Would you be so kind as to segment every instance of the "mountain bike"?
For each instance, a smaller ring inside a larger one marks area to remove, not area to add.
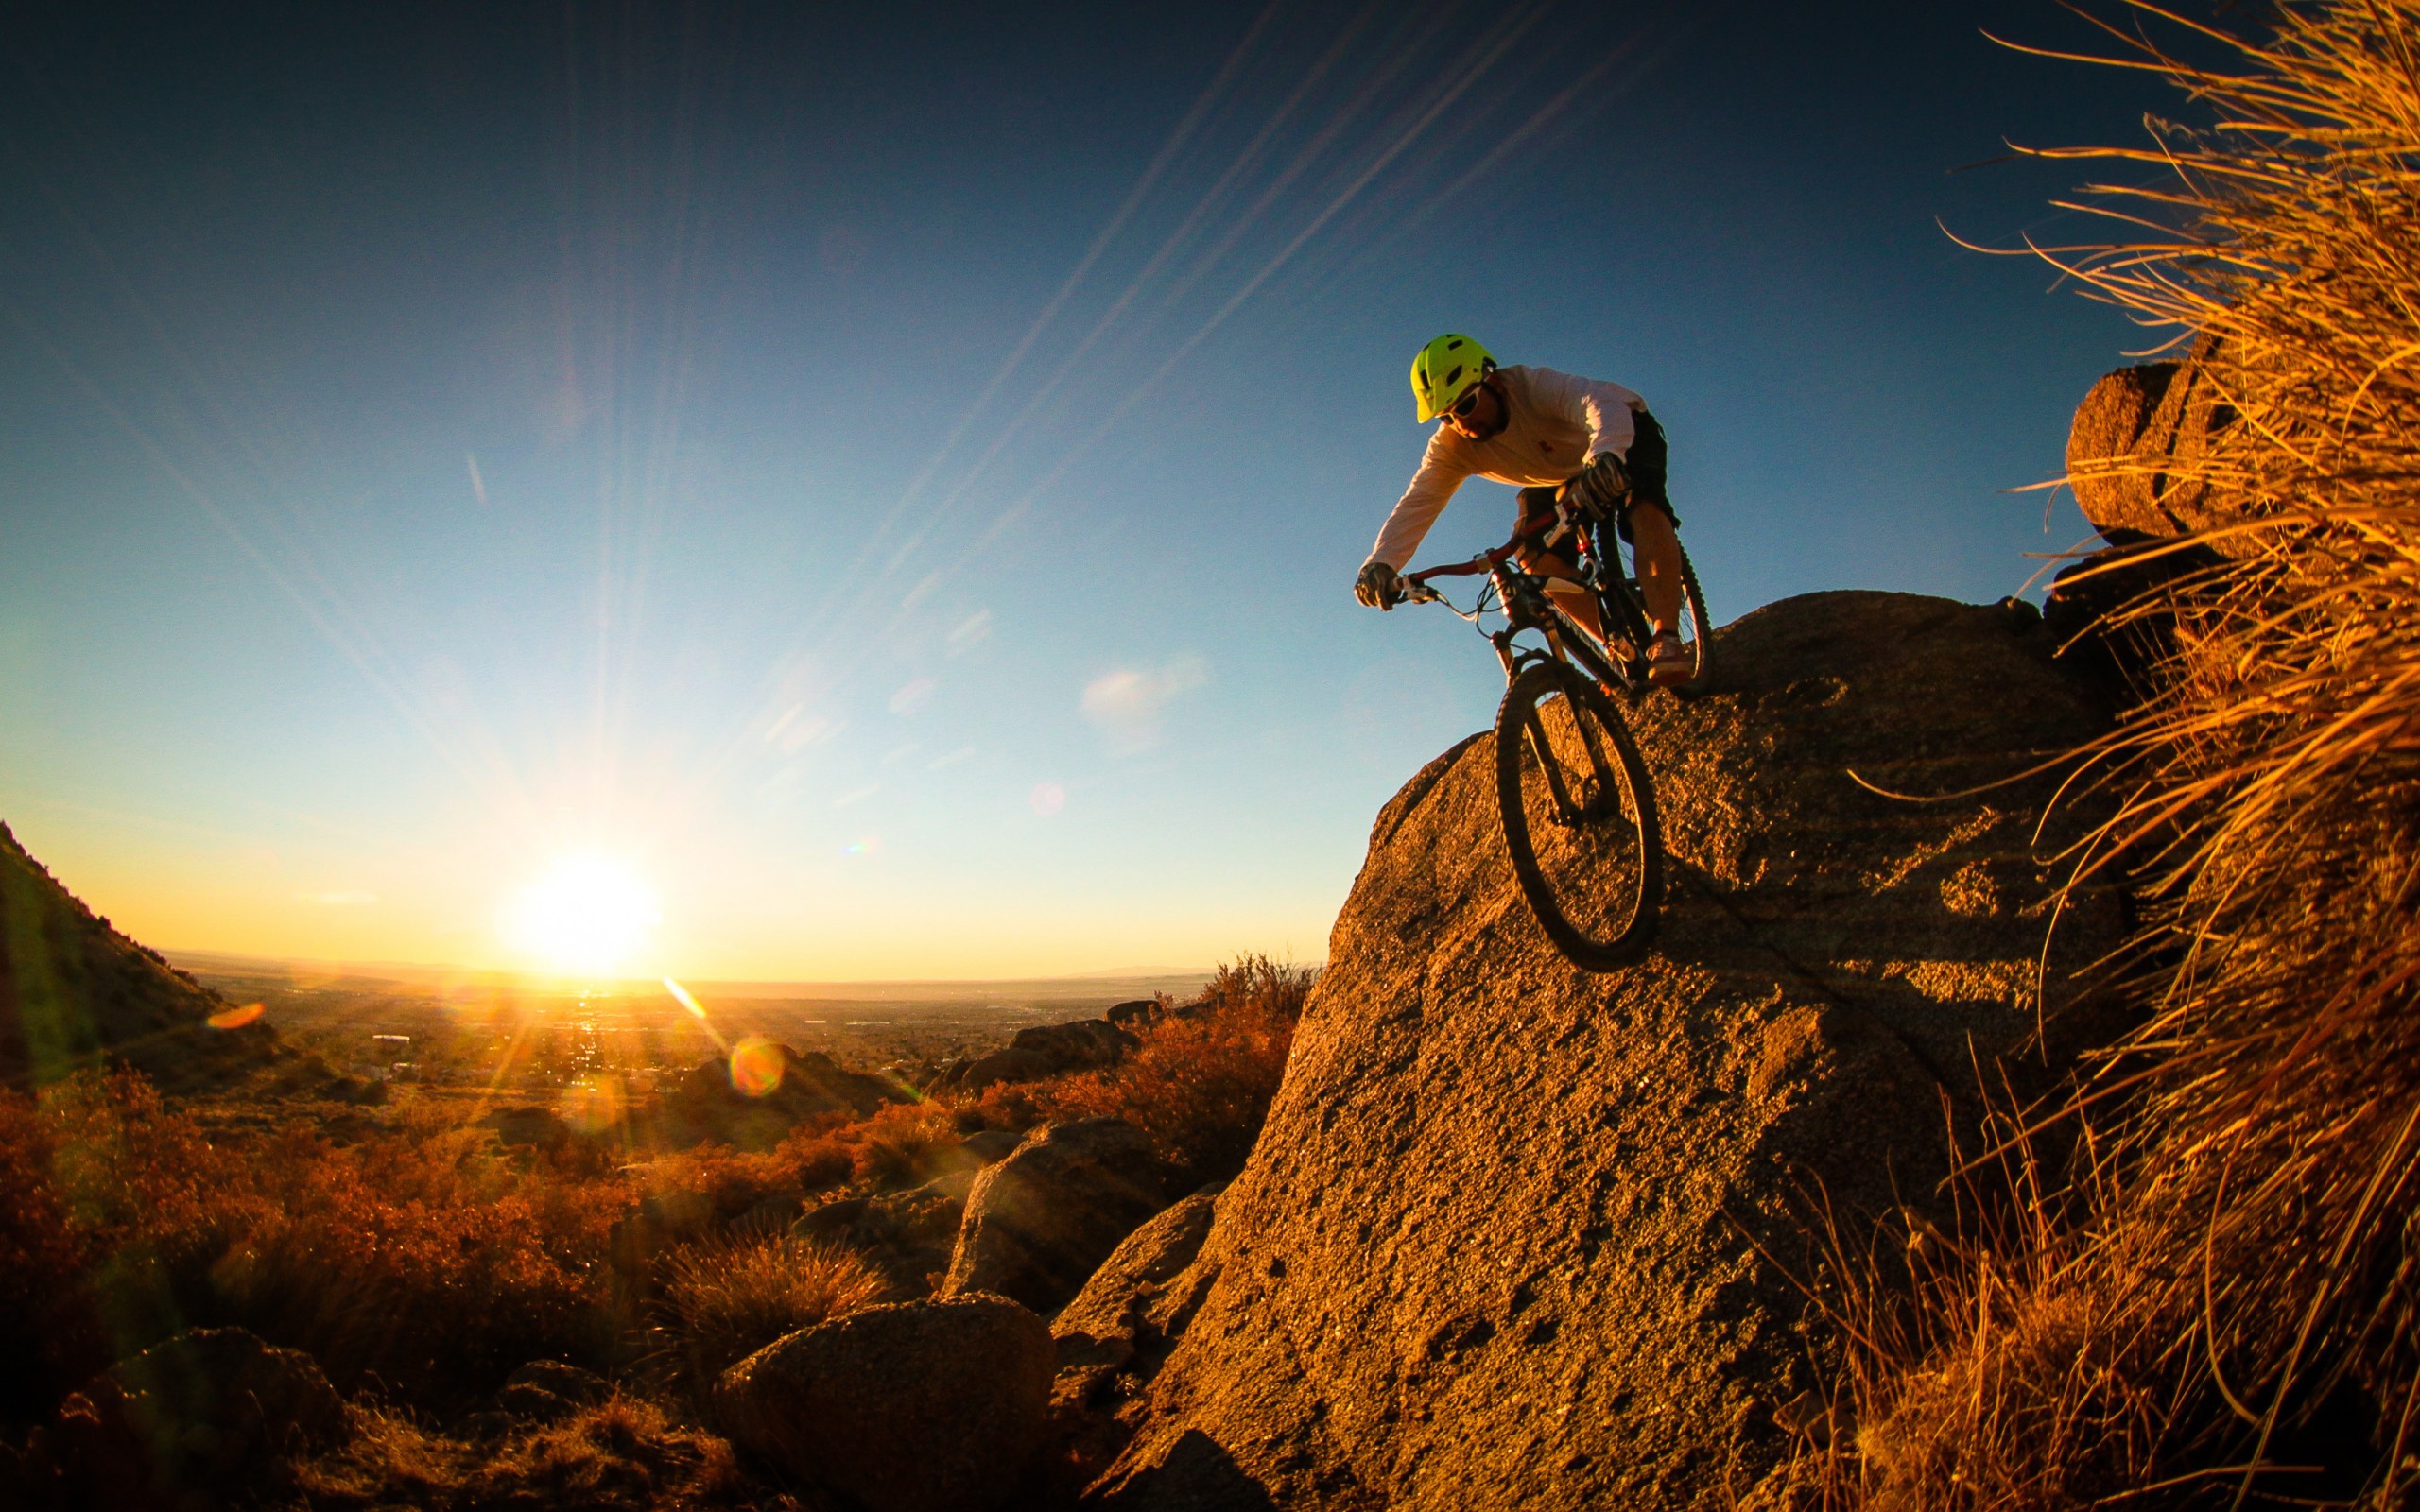
[[[1608,567],[1591,524],[1566,516],[1580,570],[1574,581],[1593,598],[1608,635],[1600,641],[1549,594],[1548,577],[1515,563],[1519,537],[1465,562],[1437,566],[1405,576],[1407,601],[1440,604],[1480,629],[1496,651],[1509,681],[1495,725],[1496,783],[1502,830],[1521,889],[1547,936],[1567,958],[1587,971],[1609,971],[1635,959],[1653,936],[1662,898],[1662,845],[1651,783],[1626,721],[1606,690],[1618,689],[1634,699],[1648,691],[1649,620],[1636,580]],[[1694,675],[1673,692],[1688,697],[1704,690],[1711,671],[1709,624],[1694,572],[1683,554],[1684,641],[1693,650]],[[1473,609],[1464,612],[1429,583],[1434,577],[1487,574]],[[1546,647],[1514,644],[1516,636],[1535,630]],[[1502,615],[1503,627],[1490,631],[1479,621],[1492,611]]]

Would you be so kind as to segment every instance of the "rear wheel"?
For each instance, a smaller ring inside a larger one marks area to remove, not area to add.
[[[1635,958],[1652,936],[1662,896],[1660,838],[1649,778],[1626,726],[1609,699],[1588,679],[1559,662],[1540,662],[1520,672],[1504,696],[1495,729],[1500,816],[1509,852],[1525,896],[1548,936],[1568,959],[1587,970],[1608,971]]]
[[[1693,659],[1693,670],[1688,679],[1671,686],[1671,691],[1681,697],[1692,697],[1708,690],[1712,675],[1711,653],[1712,626],[1693,567],[1684,548],[1679,555],[1683,591],[1681,613],[1675,628]]]

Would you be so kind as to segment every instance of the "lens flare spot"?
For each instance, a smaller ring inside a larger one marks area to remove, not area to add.
[[[1066,796],[1063,787],[1057,783],[1046,782],[1036,784],[1031,790],[1029,801],[1034,813],[1044,816],[1055,816],[1065,807]]]
[[[839,852],[843,857],[857,857],[871,855],[878,851],[881,846],[878,836],[868,835],[842,846]]]
[[[260,1002],[231,1007],[210,1015],[205,1022],[211,1029],[225,1031],[240,1029],[259,1020],[265,1012],[265,1005]]]
[[[733,1047],[729,1060],[731,1080],[735,1091],[748,1097],[761,1098],[777,1090],[783,1078],[786,1058],[783,1048],[763,1037],[745,1037]]]
[[[581,1080],[574,1083],[565,1089],[558,1104],[558,1115],[579,1134],[591,1136],[603,1134],[618,1123],[624,1108],[624,1096],[618,1082],[606,1080]]]

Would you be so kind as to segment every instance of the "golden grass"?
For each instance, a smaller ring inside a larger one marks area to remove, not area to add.
[[[2128,871],[2149,913],[2127,964],[2146,1022],[2108,1056],[2067,1112],[2089,1129],[2073,1177],[2020,1195],[2011,1211],[2040,1216],[1962,1238],[1950,1268],[1912,1275],[1915,1322],[1859,1333],[1847,1382],[1865,1427],[1830,1453],[1820,1499],[1836,1505],[2033,1508],[2123,1493],[2125,1505],[2242,1503],[2260,1495],[2394,1506],[2420,1490],[2420,0],[2322,0],[2274,9],[2273,36],[2240,39],[2142,2],[2124,8],[2224,68],[2189,64],[2141,33],[2110,28],[2137,66],[2183,90],[2208,124],[2197,130],[2158,123],[2151,148],[2050,153],[2163,175],[2154,185],[2096,184],[2084,205],[2128,222],[2122,244],[2043,250],[2094,292],[2192,343],[2234,417],[2170,472],[2206,488],[2222,564],[2127,606],[2117,621],[2175,615],[2176,649],[2097,762],[2122,804],[2080,859],[2081,872]],[[2377,1454],[2340,1452],[2333,1489],[2278,1463],[2285,1441],[2350,1388],[2379,1411]]]
[[[323,1512],[367,1512],[380,1508],[546,1512],[654,1512],[658,1508],[793,1507],[797,1504],[742,1473],[727,1441],[674,1423],[655,1405],[617,1396],[550,1425],[525,1429],[492,1446],[468,1443],[435,1433],[405,1414],[356,1408],[354,1437],[339,1450],[295,1466],[296,1496],[278,1502]]]
[[[889,1285],[879,1269],[854,1250],[791,1235],[737,1233],[683,1246],[666,1263],[662,1298],[667,1345],[687,1383],[701,1392],[733,1364],[787,1334],[883,1300]]]

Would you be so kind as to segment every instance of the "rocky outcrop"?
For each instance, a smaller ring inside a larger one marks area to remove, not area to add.
[[[730,1368],[713,1391],[717,1422],[735,1444],[794,1476],[872,1512],[977,1512],[1009,1503],[1041,1444],[1053,1360],[1049,1330],[1030,1310],[1000,1297],[978,1296],[873,1307],[787,1336]]]
[[[48,1082],[109,1060],[133,1065],[166,1088],[182,1089],[217,1082],[280,1057],[275,1032],[256,1014],[229,1013],[233,1006],[98,918],[26,851],[5,826],[0,826],[0,1085]]]
[[[2236,409],[2198,355],[2184,362],[2157,362],[2118,369],[2100,380],[2081,403],[2073,420],[2066,452],[2067,480],[2085,517],[2116,545],[2187,534],[2220,523],[2226,506],[2196,472],[2213,434],[2235,421]]]
[[[187,1512],[244,1500],[281,1485],[288,1459],[328,1448],[350,1432],[345,1406],[314,1360],[300,1351],[272,1348],[246,1330],[229,1328],[190,1331],[120,1362],[64,1400],[52,1422],[38,1432],[28,1452],[27,1489],[35,1499],[130,1512]]]
[[[1044,1126],[1028,1136],[1008,1159],[984,1170],[971,1193],[942,1291],[945,1296],[983,1291],[1011,1297],[1045,1314],[1065,1303],[1127,1236],[1167,1203],[1169,1177],[1139,1128],[1117,1119],[1093,1119]]]
[[[1832,1343],[1786,1263],[1808,1259],[1803,1207],[1820,1193],[1845,1225],[1931,1199],[1946,1163],[1943,1104],[1967,1108],[1976,1072],[2006,1057],[2021,1079],[2038,1025],[2057,1033],[2091,1006],[2071,972],[2116,942],[2123,920],[2115,896],[2078,894],[2050,932],[2056,834],[2034,839],[2049,775],[1943,802],[1908,802],[1876,793],[1951,794],[2006,778],[2104,728],[2104,712],[2051,662],[2051,639],[2030,610],[1844,592],[1770,605],[1718,634],[1716,691],[1685,704],[1658,695],[1631,708],[1659,798],[1673,879],[1656,948],[1634,968],[1605,975],[1576,971],[1547,941],[1519,894],[1499,836],[1490,738],[1478,735],[1431,763],[1381,812],[1266,1126],[1189,1268],[1162,1288],[1200,1297],[1137,1417],[1136,1436],[1088,1496],[1114,1507],[1690,1507],[1748,1491],[1783,1451],[1773,1408],[1797,1397]]]
[[[936,1082],[936,1089],[973,1094],[992,1085],[1033,1081],[1079,1071],[1097,1069],[1115,1064],[1139,1042],[1133,1033],[1120,1023],[1105,1018],[1030,1027],[1017,1031],[1007,1047],[950,1066]],[[1118,1009],[1133,1009],[1131,1005],[1118,1005]]]

